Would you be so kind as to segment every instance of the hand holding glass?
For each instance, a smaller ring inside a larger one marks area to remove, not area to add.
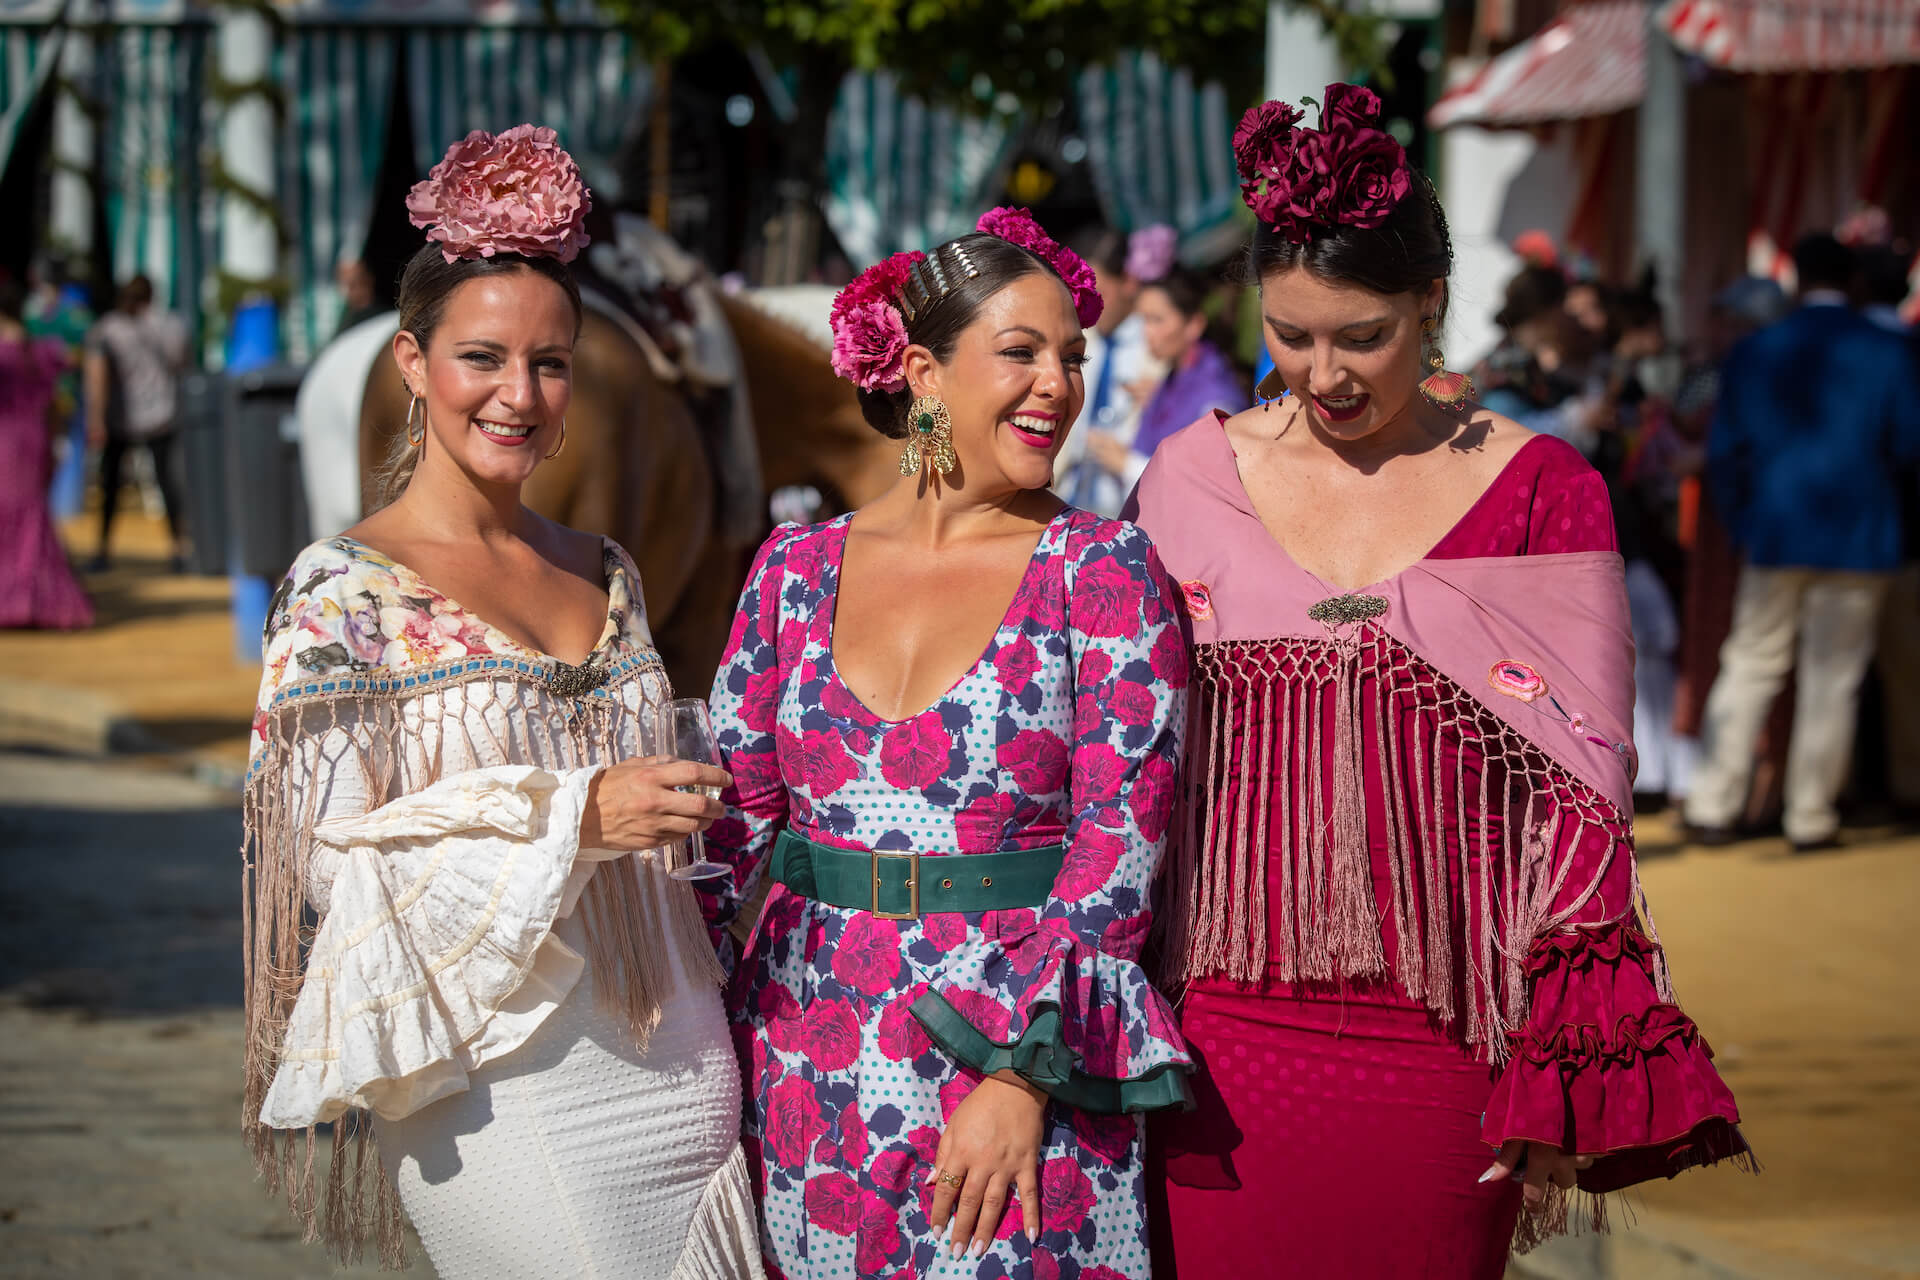
[[[680,760],[719,766],[721,761],[707,706],[703,700],[687,698],[668,702],[659,708],[658,749]],[[703,834],[696,830],[688,838],[688,847],[692,860],[689,865],[670,867],[669,876],[681,880],[709,879],[729,874],[730,867],[705,859]],[[718,787],[682,787],[683,791],[697,792],[718,799]]]

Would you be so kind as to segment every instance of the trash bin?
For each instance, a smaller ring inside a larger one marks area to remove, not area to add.
[[[204,576],[224,576],[228,573],[229,553],[228,503],[223,423],[224,383],[218,375],[195,371],[181,378],[181,451],[184,474],[187,528],[191,539],[190,572]]]
[[[231,573],[277,580],[309,540],[308,519],[300,468],[298,434],[294,418],[295,397],[304,369],[278,362],[226,377],[222,426],[225,449],[226,515],[231,553],[225,570]]]
[[[228,536],[227,570],[232,580],[232,609],[236,658],[242,661],[259,661],[271,589],[309,540],[307,511],[299,461],[298,434],[294,414],[295,396],[304,370],[276,362],[226,376],[222,420]]]

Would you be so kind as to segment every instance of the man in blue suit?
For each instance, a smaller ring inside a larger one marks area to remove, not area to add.
[[[1742,340],[1725,361],[1718,412],[1710,429],[1706,481],[1744,559],[1732,624],[1703,720],[1703,763],[1692,781],[1685,816],[1709,844],[1727,838],[1746,801],[1756,740],[1773,700],[1791,670],[1797,676],[1796,706],[1785,780],[1785,833],[1799,852],[1837,843],[1837,796],[1845,780],[1856,722],[1859,687],[1874,650],[1877,616],[1904,549],[1903,493],[1920,457],[1920,372],[1904,340],[1851,311],[1845,291],[1853,274],[1850,252],[1829,235],[1804,238],[1794,249],[1801,304],[1783,320]]]

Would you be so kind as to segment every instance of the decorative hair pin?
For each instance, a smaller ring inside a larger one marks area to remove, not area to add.
[[[1339,225],[1367,228],[1380,226],[1413,187],[1405,151],[1393,137],[1376,127],[1382,107],[1378,96],[1365,87],[1336,83],[1326,87],[1318,131],[1300,127],[1305,113],[1291,104],[1271,100],[1249,109],[1234,134],[1234,149],[1244,200],[1259,219],[1294,244],[1312,241],[1316,227]]]
[[[981,271],[958,242],[939,247],[932,256],[915,250],[896,254],[869,268],[842,289],[833,302],[829,322],[834,336],[832,361],[835,371],[865,391],[897,392],[907,387],[902,357],[909,342],[906,328],[961,282],[979,277]],[[1077,254],[1049,238],[1027,210],[1002,207],[983,214],[975,229],[1022,247],[1047,262],[1070,288],[1080,325],[1087,328],[1097,322],[1103,306],[1092,270]]]
[[[428,230],[428,241],[440,243],[446,262],[489,257],[502,253],[570,261],[590,242],[584,226],[592,198],[573,159],[559,144],[557,134],[551,129],[524,123],[496,136],[478,129],[452,145],[426,179],[413,187],[406,201],[412,223]]]

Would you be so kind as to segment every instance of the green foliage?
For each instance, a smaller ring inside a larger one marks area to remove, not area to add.
[[[1075,72],[1136,48],[1226,84],[1237,99],[1249,100],[1258,92],[1264,49],[1266,0],[709,0],[696,6],[673,0],[605,0],[604,10],[633,30],[648,57],[672,59],[715,40],[763,47],[777,65],[804,65],[812,75],[854,69],[891,69],[930,98],[983,111],[1000,95],[1010,94],[1023,105],[1043,109],[1069,94]],[[1347,12],[1339,0],[1294,0],[1319,15],[1347,62],[1371,70],[1380,60],[1374,20]]]

